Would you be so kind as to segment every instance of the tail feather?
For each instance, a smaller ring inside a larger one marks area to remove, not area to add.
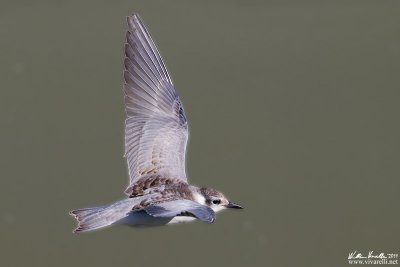
[[[114,223],[127,216],[127,215],[131,210],[133,206],[133,199],[128,198],[107,206],[79,209],[70,211],[70,215],[75,217],[78,223],[78,227],[72,233],[77,233],[94,230],[108,226]]]
[[[105,208],[100,207],[97,207],[93,208],[89,208],[74,210],[70,212],[70,215],[74,216],[75,218],[78,222],[78,227],[72,232],[75,233],[82,232],[96,229],[107,226],[112,223],[106,217],[102,216],[104,212]]]

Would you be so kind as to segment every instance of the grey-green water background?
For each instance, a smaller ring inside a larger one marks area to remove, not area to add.
[[[38,1],[2,2],[0,10],[0,177],[0,240],[0,266],[347,266],[347,256],[350,251],[399,253],[400,126],[399,115],[400,3],[395,1],[351,1],[328,3],[305,1],[104,1]],[[190,180],[193,184],[214,186],[247,208],[242,211],[227,211],[220,214],[213,225],[194,223],[162,228],[142,229],[116,227],[77,236],[70,233],[76,223],[68,214],[69,209],[106,204],[122,198],[127,181],[126,166],[123,157],[123,129],[124,115],[122,89],[123,46],[127,15],[138,11],[152,34],[171,73],[188,115],[191,132],[187,163]]]

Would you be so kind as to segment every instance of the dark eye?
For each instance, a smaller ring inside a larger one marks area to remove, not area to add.
[[[212,203],[217,205],[221,203],[221,200],[217,199],[218,200],[213,200]]]

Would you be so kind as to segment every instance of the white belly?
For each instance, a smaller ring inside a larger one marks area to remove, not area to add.
[[[173,217],[171,221],[167,224],[181,223],[188,222],[195,220],[197,218],[186,216],[175,216],[177,217]]]
[[[115,223],[115,224],[119,224],[139,227],[140,226],[161,226],[163,225],[179,223],[188,222],[195,220],[197,218],[185,216],[179,216],[168,218],[157,218],[149,215],[144,211],[138,211],[140,212],[135,212],[131,213],[126,217],[116,222]]]

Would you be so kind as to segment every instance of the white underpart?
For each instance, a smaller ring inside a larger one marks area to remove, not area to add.
[[[179,223],[189,222],[194,220],[196,219],[195,217],[183,216],[177,216],[173,218],[168,224],[172,224]]]
[[[227,208],[221,205],[213,205],[213,203],[210,207],[212,210],[213,208],[213,211],[217,213],[218,212],[224,209],[225,209]]]
[[[189,222],[194,220],[197,218],[186,216],[178,216],[171,218],[166,218],[154,217],[150,215],[149,215],[144,211],[140,211],[138,212],[133,212],[131,213],[126,217],[119,221],[115,223],[117,224],[121,224],[133,226],[159,226],[169,224],[171,224]]]

